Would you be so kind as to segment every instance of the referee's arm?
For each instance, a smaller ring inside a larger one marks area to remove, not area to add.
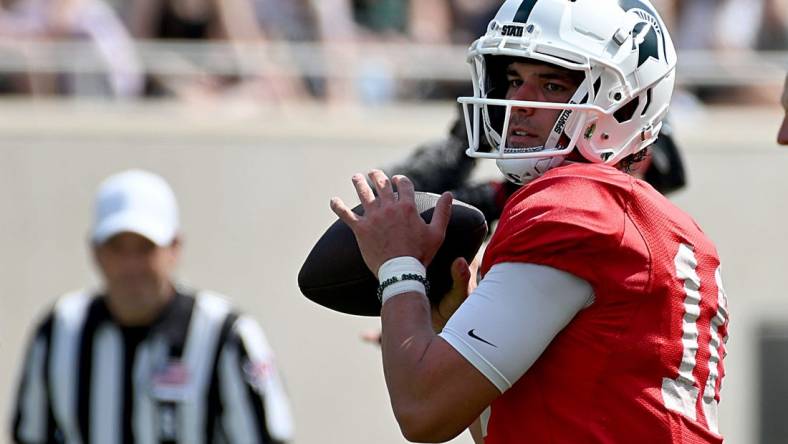
[[[217,371],[222,405],[222,427],[230,443],[252,442],[265,443],[283,443],[291,440],[293,427],[289,402],[278,371],[275,366],[271,349],[259,325],[249,317],[241,316],[235,323],[227,341],[223,345],[220,353]]]
[[[28,348],[21,373],[12,425],[12,441],[16,443],[46,443],[58,441],[55,423],[50,406],[47,374],[48,352],[51,337],[52,319],[50,314],[37,329]]]

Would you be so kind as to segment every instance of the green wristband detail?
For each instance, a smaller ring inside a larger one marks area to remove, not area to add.
[[[428,296],[430,286],[427,278],[419,274],[411,273],[406,273],[399,276],[393,276],[387,279],[380,283],[377,290],[377,297],[382,304],[382,296],[385,289],[390,286],[398,282],[406,281],[411,280],[417,281],[423,284],[425,289],[425,292]]]

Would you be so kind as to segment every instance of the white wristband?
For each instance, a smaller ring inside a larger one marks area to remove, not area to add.
[[[381,294],[381,305],[385,304],[385,302],[394,296],[405,293],[414,292],[422,294],[426,296],[426,289],[423,283],[415,280],[406,280],[397,282],[386,287]]]
[[[391,258],[379,267],[378,273],[378,277],[380,285],[378,295],[382,304],[392,297],[399,294],[410,292],[416,292],[427,295],[427,288],[426,269],[422,263],[414,257],[406,256]]]

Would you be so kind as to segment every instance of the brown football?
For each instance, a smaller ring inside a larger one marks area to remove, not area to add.
[[[301,292],[309,299],[323,306],[343,313],[366,316],[379,316],[381,307],[376,295],[378,281],[364,263],[353,232],[343,221],[337,220],[326,231],[317,242],[307,257],[298,275],[298,282]],[[430,283],[430,299],[435,304],[452,286],[450,267],[455,258],[462,256],[470,263],[484,241],[487,231],[487,224],[481,211],[470,205],[454,200],[445,240],[427,270],[428,279]],[[423,192],[416,192],[415,201],[418,210],[425,221],[430,222],[439,195]],[[363,214],[363,208],[359,205],[352,210],[358,214]]]

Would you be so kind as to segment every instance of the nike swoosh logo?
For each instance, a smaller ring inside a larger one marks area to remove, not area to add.
[[[476,335],[474,332],[475,329],[472,329],[468,331],[468,335],[473,338],[477,340],[487,344],[493,347],[497,348],[497,346],[486,340]]]

